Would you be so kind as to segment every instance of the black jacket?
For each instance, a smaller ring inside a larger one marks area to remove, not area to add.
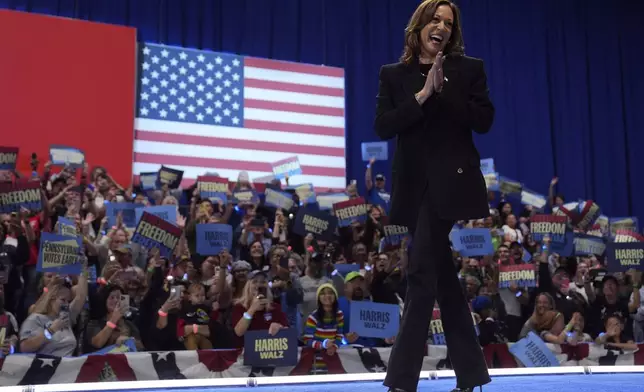
[[[390,223],[407,226],[413,233],[424,192],[428,191],[435,210],[442,219],[459,220],[482,218],[489,215],[486,186],[480,170],[480,157],[473,141],[472,130],[482,134],[489,131],[494,117],[494,108],[489,98],[483,61],[465,56],[455,55],[444,59],[443,72],[446,79],[441,93],[432,95],[421,107],[413,96],[422,89],[426,78],[422,76],[417,61],[410,64],[398,63],[383,66],[380,71],[375,124],[376,134],[383,140],[396,138],[397,142],[392,171],[393,178]]]

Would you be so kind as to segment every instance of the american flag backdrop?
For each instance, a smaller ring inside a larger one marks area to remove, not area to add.
[[[344,70],[338,68],[286,62],[153,44],[140,44],[138,100],[135,126],[133,174],[157,171],[161,165],[184,171],[184,186],[193,182],[198,176],[208,172],[215,172],[236,182],[240,170],[248,171],[251,180],[272,174],[272,163],[289,157],[298,156],[303,173],[294,177],[291,183],[311,183],[318,188],[340,189],[346,187]]]

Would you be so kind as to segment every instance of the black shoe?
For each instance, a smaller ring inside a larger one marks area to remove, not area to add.
[[[404,390],[399,388],[391,388],[387,391],[390,392],[408,392]]]
[[[474,392],[474,388],[456,388],[451,391],[452,392]],[[482,392],[482,386],[480,386],[480,391]]]

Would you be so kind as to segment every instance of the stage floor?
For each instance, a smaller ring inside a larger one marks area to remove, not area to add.
[[[483,387],[484,392],[536,391],[543,392],[631,392],[644,391],[644,373],[621,373],[617,374],[565,375],[498,376],[493,378],[493,382]],[[147,389],[145,392],[238,392],[245,389],[251,392],[346,392],[350,390],[364,392],[387,392],[380,382],[341,382],[336,383],[321,383],[286,385],[282,386],[232,387],[167,388]],[[445,378],[436,380],[423,380],[419,385],[418,392],[449,392],[454,388],[455,378]]]

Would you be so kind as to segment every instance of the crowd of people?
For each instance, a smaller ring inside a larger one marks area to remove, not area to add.
[[[28,180],[41,182],[43,210],[1,215],[0,325],[5,325],[2,354],[35,353],[65,357],[86,354],[129,341],[136,351],[155,351],[242,348],[246,331],[267,330],[272,335],[285,328],[297,328],[301,344],[333,355],[340,346],[357,344],[369,347],[391,347],[396,337],[381,339],[363,337],[351,331],[349,314],[352,301],[372,301],[404,307],[408,242],[404,241],[398,249],[384,249],[380,246],[389,198],[384,175],[371,173],[372,161],[365,174],[365,190],[352,183],[346,189],[348,198],[363,197],[370,202],[367,221],[338,229],[334,242],[295,234],[292,229],[296,209],[303,207],[293,192],[294,208],[288,211],[260,204],[222,205],[200,197],[195,185],[188,189],[159,189],[146,192],[136,185],[128,189],[115,181],[106,168],[64,169],[54,175],[48,163],[43,173]],[[470,222],[457,222],[457,227],[488,228],[493,236],[495,254],[471,259],[454,252],[454,261],[474,315],[481,345],[517,341],[533,330],[546,342],[561,344],[600,343],[633,350],[644,338],[644,308],[641,304],[641,272],[608,274],[602,256],[564,257],[550,251],[547,238],[542,245],[531,238],[529,220],[539,210],[526,204],[519,212],[501,195],[490,192],[490,217]],[[175,205],[178,210],[176,225],[184,232],[172,258],[164,258],[154,249],[146,249],[131,241],[132,233],[119,215],[113,227],[107,227],[106,204],[125,201],[145,205]],[[83,273],[76,277],[36,272],[40,233],[55,230],[59,216],[73,220],[83,240]],[[196,251],[196,225],[202,223],[228,223],[234,228],[233,247],[216,255],[199,255]],[[538,277],[538,287],[499,287],[499,266],[533,263]],[[233,186],[237,191],[254,187],[243,171]],[[358,264],[359,271],[337,275],[337,264]],[[551,194],[547,209],[564,204],[563,197]],[[81,197],[69,190],[80,185],[84,188]],[[281,188],[280,180],[269,185]],[[526,262],[525,252],[533,256]]]

